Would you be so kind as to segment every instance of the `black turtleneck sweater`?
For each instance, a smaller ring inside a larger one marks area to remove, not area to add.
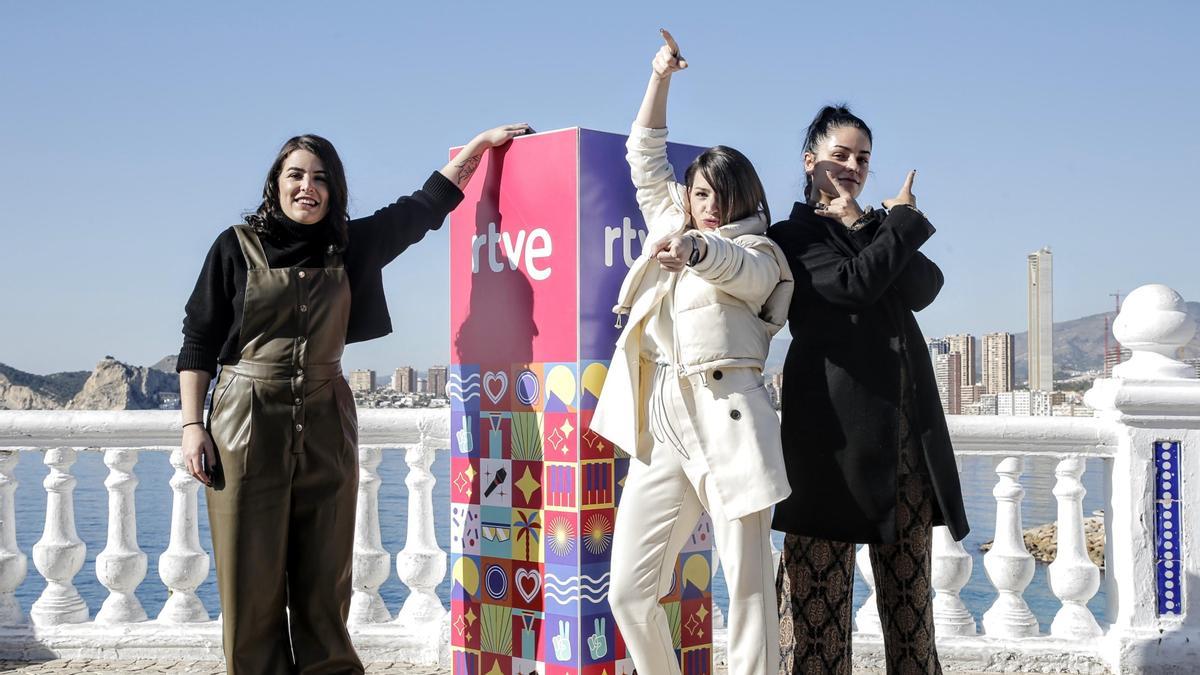
[[[421,189],[370,215],[348,222],[349,241],[342,258],[353,294],[346,343],[368,340],[388,334],[392,328],[382,284],[382,268],[429,231],[440,228],[446,217],[462,200],[464,194],[451,182],[436,171]],[[234,364],[240,359],[240,332],[248,266],[232,226],[219,235],[209,251],[194,289],[186,305],[183,326],[183,339],[176,370],[203,370],[216,374],[217,364]],[[288,221],[276,224],[269,235],[259,235],[269,266],[273,268],[304,267],[323,267],[331,235],[324,223],[308,226]]]

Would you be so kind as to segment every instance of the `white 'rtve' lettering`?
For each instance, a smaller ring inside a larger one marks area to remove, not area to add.
[[[540,281],[548,279],[553,269],[549,266],[538,266],[538,261],[548,258],[552,253],[553,247],[549,232],[543,228],[536,228],[530,231],[518,230],[514,241],[509,232],[498,232],[494,223],[489,223],[486,235],[480,234],[473,237],[471,242],[472,256],[472,273],[477,274],[480,270],[480,258],[482,250],[486,245],[488,266],[492,272],[502,272],[505,267],[505,259],[510,270],[517,270],[522,264],[523,259],[525,269],[531,279]],[[499,259],[497,255],[502,255],[504,260]]]

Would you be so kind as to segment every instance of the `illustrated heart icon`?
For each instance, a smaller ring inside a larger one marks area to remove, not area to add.
[[[489,371],[484,376],[483,381],[484,389],[486,394],[493,404],[498,404],[507,391],[508,383],[507,373],[503,371]]]
[[[515,586],[518,592],[526,603],[531,603],[540,589],[541,583],[541,578],[539,573],[535,570],[526,569],[522,568],[517,570],[514,576]]]

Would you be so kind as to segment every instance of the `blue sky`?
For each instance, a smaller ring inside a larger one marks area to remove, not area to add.
[[[105,354],[145,366],[179,349],[182,308],[212,238],[257,204],[262,177],[282,140],[309,130],[333,139],[349,171],[352,215],[363,215],[413,189],[445,161],[447,149],[496,124],[525,120],[540,130],[577,126],[625,131],[641,97],[660,25],[672,29],[692,67],[674,82],[669,119],[675,141],[736,146],[755,161],[777,218],[785,215],[803,183],[798,153],[804,127],[821,104],[846,100],[874,128],[875,156],[864,202],[893,196],[909,167],[919,170],[914,192],[939,232],[922,249],[942,266],[948,283],[936,303],[918,316],[926,335],[1025,329],[1025,254],[1047,244],[1055,251],[1055,316],[1060,321],[1109,309],[1109,293],[1152,282],[1169,284],[1190,300],[1200,300],[1198,221],[1187,198],[1200,170],[1199,9],[1188,2],[936,3],[351,3],[251,3],[9,2],[0,11],[0,158],[1,362],[36,373],[90,368]],[[449,360],[445,230],[432,234],[384,272],[396,333],[347,349],[346,366],[387,370],[409,362],[420,369]]]

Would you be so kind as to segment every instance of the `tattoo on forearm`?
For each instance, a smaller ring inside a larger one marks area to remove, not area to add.
[[[482,154],[477,154],[468,158],[462,163],[458,165],[458,170],[457,181],[460,186],[471,177],[477,168],[480,162]]]

